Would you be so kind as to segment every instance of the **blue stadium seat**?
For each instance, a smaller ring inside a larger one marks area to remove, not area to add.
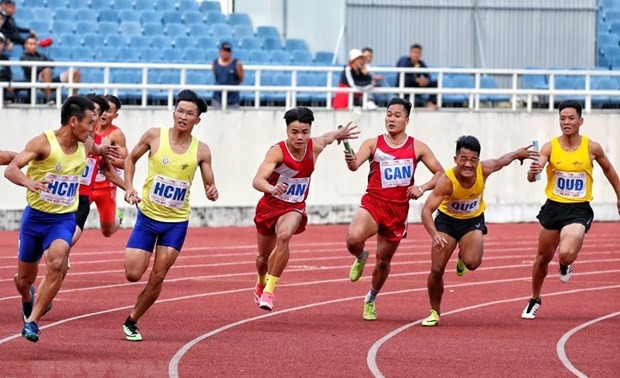
[[[109,0],[91,0],[89,1],[90,5],[90,8],[94,10],[109,9],[111,5],[111,1]]]
[[[257,49],[253,49],[249,51],[248,62],[259,65],[261,64],[265,64],[269,62],[269,55],[267,51]]]
[[[263,39],[263,48],[266,50],[273,50],[275,51],[282,50],[283,47],[281,42],[279,38],[268,37]]]
[[[153,35],[151,36],[150,37],[150,46],[156,48],[161,48],[159,49],[172,47],[172,43],[171,39],[167,36],[163,35]]]
[[[76,9],[75,18],[78,22],[86,22],[90,23],[95,24],[98,22],[97,15],[97,13],[92,11],[91,9],[81,8]]]
[[[197,37],[196,41],[198,49],[199,48],[205,48],[203,49],[212,48],[218,48],[217,43],[215,39],[206,35],[202,35],[202,36]]]
[[[182,51],[172,48],[165,48],[163,49],[162,50],[162,60],[163,62],[174,63],[183,63],[182,55]]]
[[[605,16],[605,21],[610,24],[612,24],[615,22],[620,22],[620,8],[616,9],[608,10],[604,12]]]
[[[295,50],[292,54],[292,64],[296,65],[305,66],[309,66],[314,64],[312,55],[309,51],[303,50]]]
[[[211,81],[209,75],[209,71],[188,71],[186,75],[186,83],[192,85],[206,85],[213,84],[213,80],[211,75]],[[204,90],[200,90],[195,92],[206,101],[212,101],[213,92]]]
[[[227,22],[226,17],[223,13],[219,12],[207,12],[205,17],[206,23],[211,25],[216,24],[226,24]]]
[[[141,21],[141,12],[130,9],[120,9],[118,13],[119,19],[121,23],[126,22],[135,22],[140,23]]]
[[[251,26],[245,25],[236,25],[234,26],[233,27],[233,32],[235,37],[239,39],[246,38],[253,38],[254,36],[254,32]]]
[[[558,90],[584,89],[585,85],[581,86],[576,76],[567,76],[560,75],[555,76],[554,85],[554,89]],[[556,103],[560,102],[566,99],[572,98],[579,99],[579,96],[575,96],[557,95],[554,99]]]
[[[196,11],[184,11],[181,18],[186,25],[198,24],[202,26],[205,21],[205,18],[203,13]]]
[[[291,63],[290,55],[288,51],[280,50],[274,50],[270,52],[270,63],[273,65],[290,65]]]
[[[144,23],[142,24],[143,30],[144,35],[147,36],[164,35],[164,26],[160,23],[156,22],[154,23]]]
[[[180,0],[178,3],[178,7],[179,11],[183,12],[194,11],[199,12],[199,8],[198,3],[196,0]]]
[[[247,61],[247,60],[249,56],[249,51],[242,49],[237,49],[233,51],[233,57],[237,59],[243,61],[241,62]]]
[[[134,7],[137,11],[152,10],[153,8],[153,0],[134,0]]]
[[[537,74],[533,75],[526,75],[528,74],[522,76],[522,87],[528,89],[548,89],[549,87],[547,83],[547,79],[546,75],[541,75]],[[536,67],[530,66],[532,67],[526,67],[526,69],[541,69],[540,67]]]
[[[162,14],[162,22],[165,24],[183,24],[183,20],[179,12],[175,11],[167,10],[169,11],[164,11]]]
[[[295,50],[308,50],[305,40],[301,39],[291,38],[289,38],[285,40],[285,49],[291,52]]]
[[[184,62],[190,64],[202,64],[206,63],[205,54],[205,50],[192,47],[181,49],[177,47],[177,51],[178,50],[182,50],[182,57]]]
[[[105,46],[110,47],[118,48],[125,47],[128,45],[126,37],[122,35],[118,34],[109,34],[105,36],[104,42]]]
[[[140,35],[133,35],[128,38],[128,45],[133,48],[137,48],[150,47],[150,45],[151,41],[149,37]]]
[[[45,8],[32,8],[30,9],[32,14],[33,20],[42,21],[52,22],[53,20],[53,14],[49,9]]]
[[[141,61],[149,63],[156,63],[161,62],[161,48],[145,47],[139,49],[139,53]]]
[[[596,90],[611,90],[615,91],[620,89],[617,81],[609,77],[597,76],[593,76],[591,79],[591,89]],[[609,105],[611,102],[611,96],[596,96],[592,96],[592,104],[601,105]]]
[[[490,94],[484,94],[480,96],[480,101],[485,102],[490,102],[494,103],[499,102],[506,102],[510,101],[510,95]],[[480,81],[480,87],[488,89],[498,89],[496,81],[493,77],[489,76],[481,76]]]
[[[92,47],[75,47],[71,49],[72,58],[74,61],[83,62],[92,62],[94,59],[93,51],[94,51]]]
[[[328,96],[327,92],[323,93],[317,92],[311,94],[311,101],[316,104],[325,104],[327,100],[327,96]],[[327,87],[327,75],[328,74],[319,72],[320,73],[315,73],[318,86],[323,87]],[[336,86],[337,85],[337,81],[331,85]]]
[[[121,70],[115,71],[112,75],[112,83],[133,84],[141,84],[142,80],[142,76],[139,71],[131,70]],[[141,98],[141,91],[137,89],[118,89],[118,97],[123,101],[132,101],[137,100]]]
[[[242,85],[247,86],[251,86],[255,84],[255,79],[256,73],[253,71],[244,70],[244,77]],[[255,92],[253,91],[240,91],[240,96],[242,103],[247,104],[251,104],[254,102]]]
[[[33,29],[35,31],[40,35],[41,34],[47,34],[51,32],[51,22],[47,21],[32,20],[28,22],[28,27],[29,29]]]
[[[332,65],[333,58],[334,56],[333,52],[323,51],[317,51],[315,55],[315,64],[320,65],[325,65],[329,66]]]
[[[104,37],[94,33],[84,33],[86,34],[81,34],[82,36],[82,45],[84,46],[94,48],[92,47],[97,47],[103,44],[104,40]]]
[[[280,39],[280,36],[278,30],[273,26],[258,26],[256,29],[256,36],[260,38],[275,38]]]
[[[140,23],[138,22],[124,22],[119,25],[119,30],[121,34],[128,38],[132,37],[133,36],[141,36],[142,34],[142,27]]]
[[[611,60],[612,60],[616,57],[620,57],[620,46],[607,46],[603,48],[602,47],[602,51],[604,55],[604,56]]]
[[[252,29],[252,24],[250,16],[246,13],[242,13],[238,12],[240,13],[231,13],[228,17],[228,23],[233,26],[238,25],[244,25],[248,26]]]
[[[178,36],[173,39],[173,44],[174,48],[181,49],[181,50],[189,48],[193,48],[196,47],[196,39],[193,37],[186,36],[184,35],[180,35],[182,36]]]
[[[140,61],[140,57],[139,50],[135,48],[125,47],[120,47],[117,52],[119,61],[123,62],[132,63],[138,62]]]
[[[73,34],[74,32],[74,22],[62,21],[54,21],[51,27],[51,31],[55,34],[59,35],[66,34]]]
[[[220,23],[221,24],[213,24],[210,29],[210,32],[213,38],[219,39],[224,38],[229,38],[233,36],[232,31],[229,25]]]
[[[218,58],[219,56],[219,50],[215,48],[209,48],[204,50],[206,62],[211,62]]]
[[[468,99],[467,95],[455,94],[443,94],[442,99],[443,103],[450,104],[464,104]],[[446,88],[464,88],[464,82],[461,86],[457,85],[456,80],[460,75],[444,75],[443,86]]]
[[[99,22],[97,25],[97,32],[102,35],[108,35],[119,34],[119,24],[115,22]]]
[[[246,38],[241,38],[240,43],[240,47],[247,50],[262,49],[262,43],[263,43],[262,39],[261,39],[254,37],[244,37]]]
[[[609,31],[613,34],[620,34],[620,22],[618,21],[614,21],[616,22],[612,22],[610,25]]]
[[[156,0],[155,3],[155,8],[160,11],[164,12],[165,11],[176,11],[176,6],[175,1],[167,0]]]
[[[55,22],[62,21],[74,22],[76,21],[75,14],[76,16],[76,11],[69,9],[57,9],[53,14],[53,18]]]
[[[195,24],[190,24],[188,25],[188,29],[189,35],[195,37],[195,38],[202,37],[206,37],[210,36],[210,27],[207,25],[202,23],[198,24],[199,23],[193,23]]]
[[[60,46],[51,46],[49,52],[49,57],[54,60],[62,62],[66,61],[70,61],[72,60],[72,56],[71,49],[66,47]]]
[[[142,10],[141,13],[140,19],[143,25],[144,24],[149,23],[162,24],[162,13],[152,9],[145,9],[147,10]]]
[[[133,12],[133,3],[132,1],[124,0],[111,0],[111,4],[113,9],[119,10],[119,15],[121,10],[132,10]]]
[[[299,73],[297,77],[297,86],[302,87],[314,87],[319,86],[318,82],[318,78],[315,74],[311,73]],[[312,101],[312,96],[313,92],[296,92],[296,99],[298,103],[307,104],[309,105]]]
[[[88,8],[88,2],[83,0],[67,0],[67,8],[71,9]]]
[[[67,4],[66,0],[46,0],[45,2],[45,6],[50,9],[53,9],[66,8]],[[33,1],[28,1],[28,6],[41,6],[39,5],[35,5],[31,2]],[[21,13],[21,8],[20,11]]]
[[[82,35],[90,33],[93,34],[97,34],[98,32],[98,27],[96,21],[95,23],[88,21],[78,21],[75,25],[75,33],[79,35]]]
[[[182,36],[180,35],[186,36],[187,34],[187,30],[184,24],[168,24],[164,26],[164,32],[167,36],[172,37]]]
[[[205,12],[205,13],[214,11],[216,12],[220,12],[221,14],[221,7],[219,1],[203,1],[200,5],[199,7],[200,11]]]
[[[58,39],[59,44],[64,47],[77,47],[82,45],[82,39],[80,36],[73,34],[61,34]]]
[[[116,10],[110,9],[100,9],[98,12],[98,17],[99,22],[110,22],[119,23],[119,18],[118,13]]]
[[[118,47],[99,47],[96,51],[96,59],[101,62],[114,62],[118,61],[117,48]]]

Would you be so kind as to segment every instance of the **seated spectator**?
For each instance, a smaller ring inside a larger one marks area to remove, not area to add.
[[[12,80],[12,76],[11,67],[7,66],[0,65],[0,83],[10,83]],[[6,46],[7,39],[3,33],[0,33],[0,61],[8,61],[9,57],[3,53]],[[3,89],[3,96],[5,100],[5,103],[8,103],[7,98],[11,97],[13,93],[12,88]]]
[[[427,68],[426,63],[421,59],[422,51],[422,46],[416,43],[411,46],[409,56],[404,56],[399,59],[396,66],[398,67],[415,68]],[[405,78],[404,87],[422,87],[437,88],[437,82],[431,80],[430,74],[426,73],[406,73]],[[431,94],[426,105],[427,107],[435,109],[437,108],[437,94]],[[398,81],[395,86],[399,86]]]
[[[372,83],[373,87],[388,87],[390,86],[385,79],[384,75],[376,74],[372,74],[372,70],[371,64],[373,59],[374,52],[372,48],[368,47],[365,47],[361,50],[363,54],[365,59],[365,72],[371,73],[372,77]],[[394,97],[394,95],[385,93],[376,93],[369,95],[369,99],[370,99],[376,103],[385,104],[389,101],[389,98]]]
[[[24,45],[24,53],[20,60],[23,61],[30,61],[51,62],[52,60],[45,55],[38,52],[37,49],[37,42],[36,37],[31,36],[26,38]],[[38,81],[45,83],[61,83],[59,82],[66,83],[69,81],[69,71],[65,71],[56,76],[53,75],[53,67],[37,66],[36,70],[38,77]],[[26,81],[31,82],[32,80],[32,67],[24,66],[23,69]],[[52,88],[44,88],[45,98],[47,104],[55,104],[51,97]],[[80,72],[74,68],[72,78],[73,83],[79,83],[81,79]],[[77,95],[77,89],[72,89],[68,92],[72,95]]]
[[[12,0],[1,0],[0,5],[0,32],[4,34],[7,40],[7,50],[11,51],[13,47],[13,42],[23,46],[25,38],[21,36],[21,33],[26,33],[30,35],[36,36],[36,32],[31,29],[20,27],[17,25],[13,17],[15,12],[15,2]]]
[[[243,82],[244,74],[243,67],[240,60],[233,58],[232,53],[232,45],[228,42],[223,42],[220,46],[219,52],[220,56],[219,58],[214,60],[212,66],[214,76],[216,84],[223,85],[238,85]],[[227,108],[238,108],[240,104],[240,96],[239,92],[235,92],[227,91]],[[213,95],[212,104],[213,108],[221,108],[222,100],[222,91],[215,91]]]
[[[349,64],[345,66],[339,81],[338,87],[343,88],[355,88],[358,92],[353,94],[353,106],[362,106],[363,92],[368,91],[373,88],[372,77],[366,70],[365,58],[362,52],[358,49],[352,49],[349,53]],[[350,92],[337,92],[333,98],[333,109],[344,109],[348,108]],[[372,100],[368,100],[365,107],[371,109],[376,109],[376,105]]]

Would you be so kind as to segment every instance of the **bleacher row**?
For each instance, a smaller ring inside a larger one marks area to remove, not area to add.
[[[614,69],[620,69],[620,1],[616,0],[599,0],[599,7],[597,21],[597,66],[608,67]]]

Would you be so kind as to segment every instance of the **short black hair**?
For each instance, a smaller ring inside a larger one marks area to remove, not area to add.
[[[98,105],[100,110],[100,115],[107,111],[109,108],[109,104],[108,102],[103,95],[98,94],[94,93],[89,93],[84,96],[84,97],[90,100]]]
[[[480,156],[481,148],[480,143],[476,137],[469,135],[465,135],[458,138],[456,142],[456,153],[457,155],[462,147],[468,150],[476,152]]]
[[[119,98],[118,97],[111,94],[108,94],[104,96],[107,101],[113,103],[115,106],[117,111],[121,109],[122,104]]]
[[[66,99],[62,106],[61,111],[61,125],[65,125],[68,124],[70,119],[75,116],[79,120],[77,121],[82,121],[84,118],[87,110],[95,111],[95,107],[94,103],[90,100],[82,96],[71,96]]]
[[[296,121],[302,123],[306,123],[311,125],[314,120],[314,116],[312,110],[306,107],[300,106],[289,110],[285,112],[284,117],[287,126]]]
[[[37,38],[35,35],[31,34],[30,34],[24,39],[24,44],[30,39],[34,39],[36,44]]]
[[[572,99],[562,101],[559,105],[559,112],[560,114],[562,110],[566,108],[574,108],[579,116],[580,118],[582,115],[582,110],[583,108],[580,102],[576,100]]]
[[[393,97],[388,103],[387,108],[388,108],[393,105],[401,105],[404,107],[407,114],[407,117],[409,117],[412,107],[412,103],[409,101],[405,99],[398,97]]]
[[[367,52],[374,53],[373,49],[369,47],[365,47],[361,49],[362,53]]]
[[[418,43],[415,43],[410,46],[410,50],[416,48],[422,50],[422,45]]]
[[[191,90],[186,89],[179,92],[176,99],[175,104],[175,109],[179,102],[183,101],[195,103],[197,107],[199,112],[198,117],[202,114],[207,112],[207,103],[197,94]]]

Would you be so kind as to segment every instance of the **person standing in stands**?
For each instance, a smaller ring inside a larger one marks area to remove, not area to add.
[[[21,45],[25,44],[25,38],[21,36],[21,33],[27,33],[31,36],[37,36],[37,34],[34,30],[27,28],[19,27],[16,23],[13,17],[15,13],[15,2],[12,0],[1,0],[0,5],[0,31],[7,39],[7,50],[11,51],[14,43]]]
[[[212,67],[215,80],[215,83],[219,85],[239,85],[243,82],[244,72],[243,66],[240,60],[233,58],[232,51],[232,45],[228,42],[222,42],[219,51],[220,57],[213,61]],[[227,108],[239,108],[240,104],[240,93],[228,91],[227,94]],[[214,91],[212,102],[212,107],[217,108],[222,108],[222,91]]]
[[[421,59],[422,53],[422,45],[415,43],[410,48],[409,56],[404,56],[399,59],[396,65],[397,67],[412,68],[427,68],[426,63]],[[418,87],[437,88],[437,82],[432,81],[429,73],[405,73],[404,86],[409,88],[414,87]],[[437,94],[431,94],[426,105],[428,108],[435,109],[437,108]],[[399,86],[398,81],[395,86]]]
[[[0,82],[12,82],[12,74],[10,66],[5,66],[0,64]],[[0,61],[8,61],[9,57],[3,53],[5,48],[7,40],[4,34],[0,32]],[[8,103],[6,99],[8,93],[11,97],[13,94],[13,88],[8,88],[3,90],[3,96],[5,99],[5,104]]]

